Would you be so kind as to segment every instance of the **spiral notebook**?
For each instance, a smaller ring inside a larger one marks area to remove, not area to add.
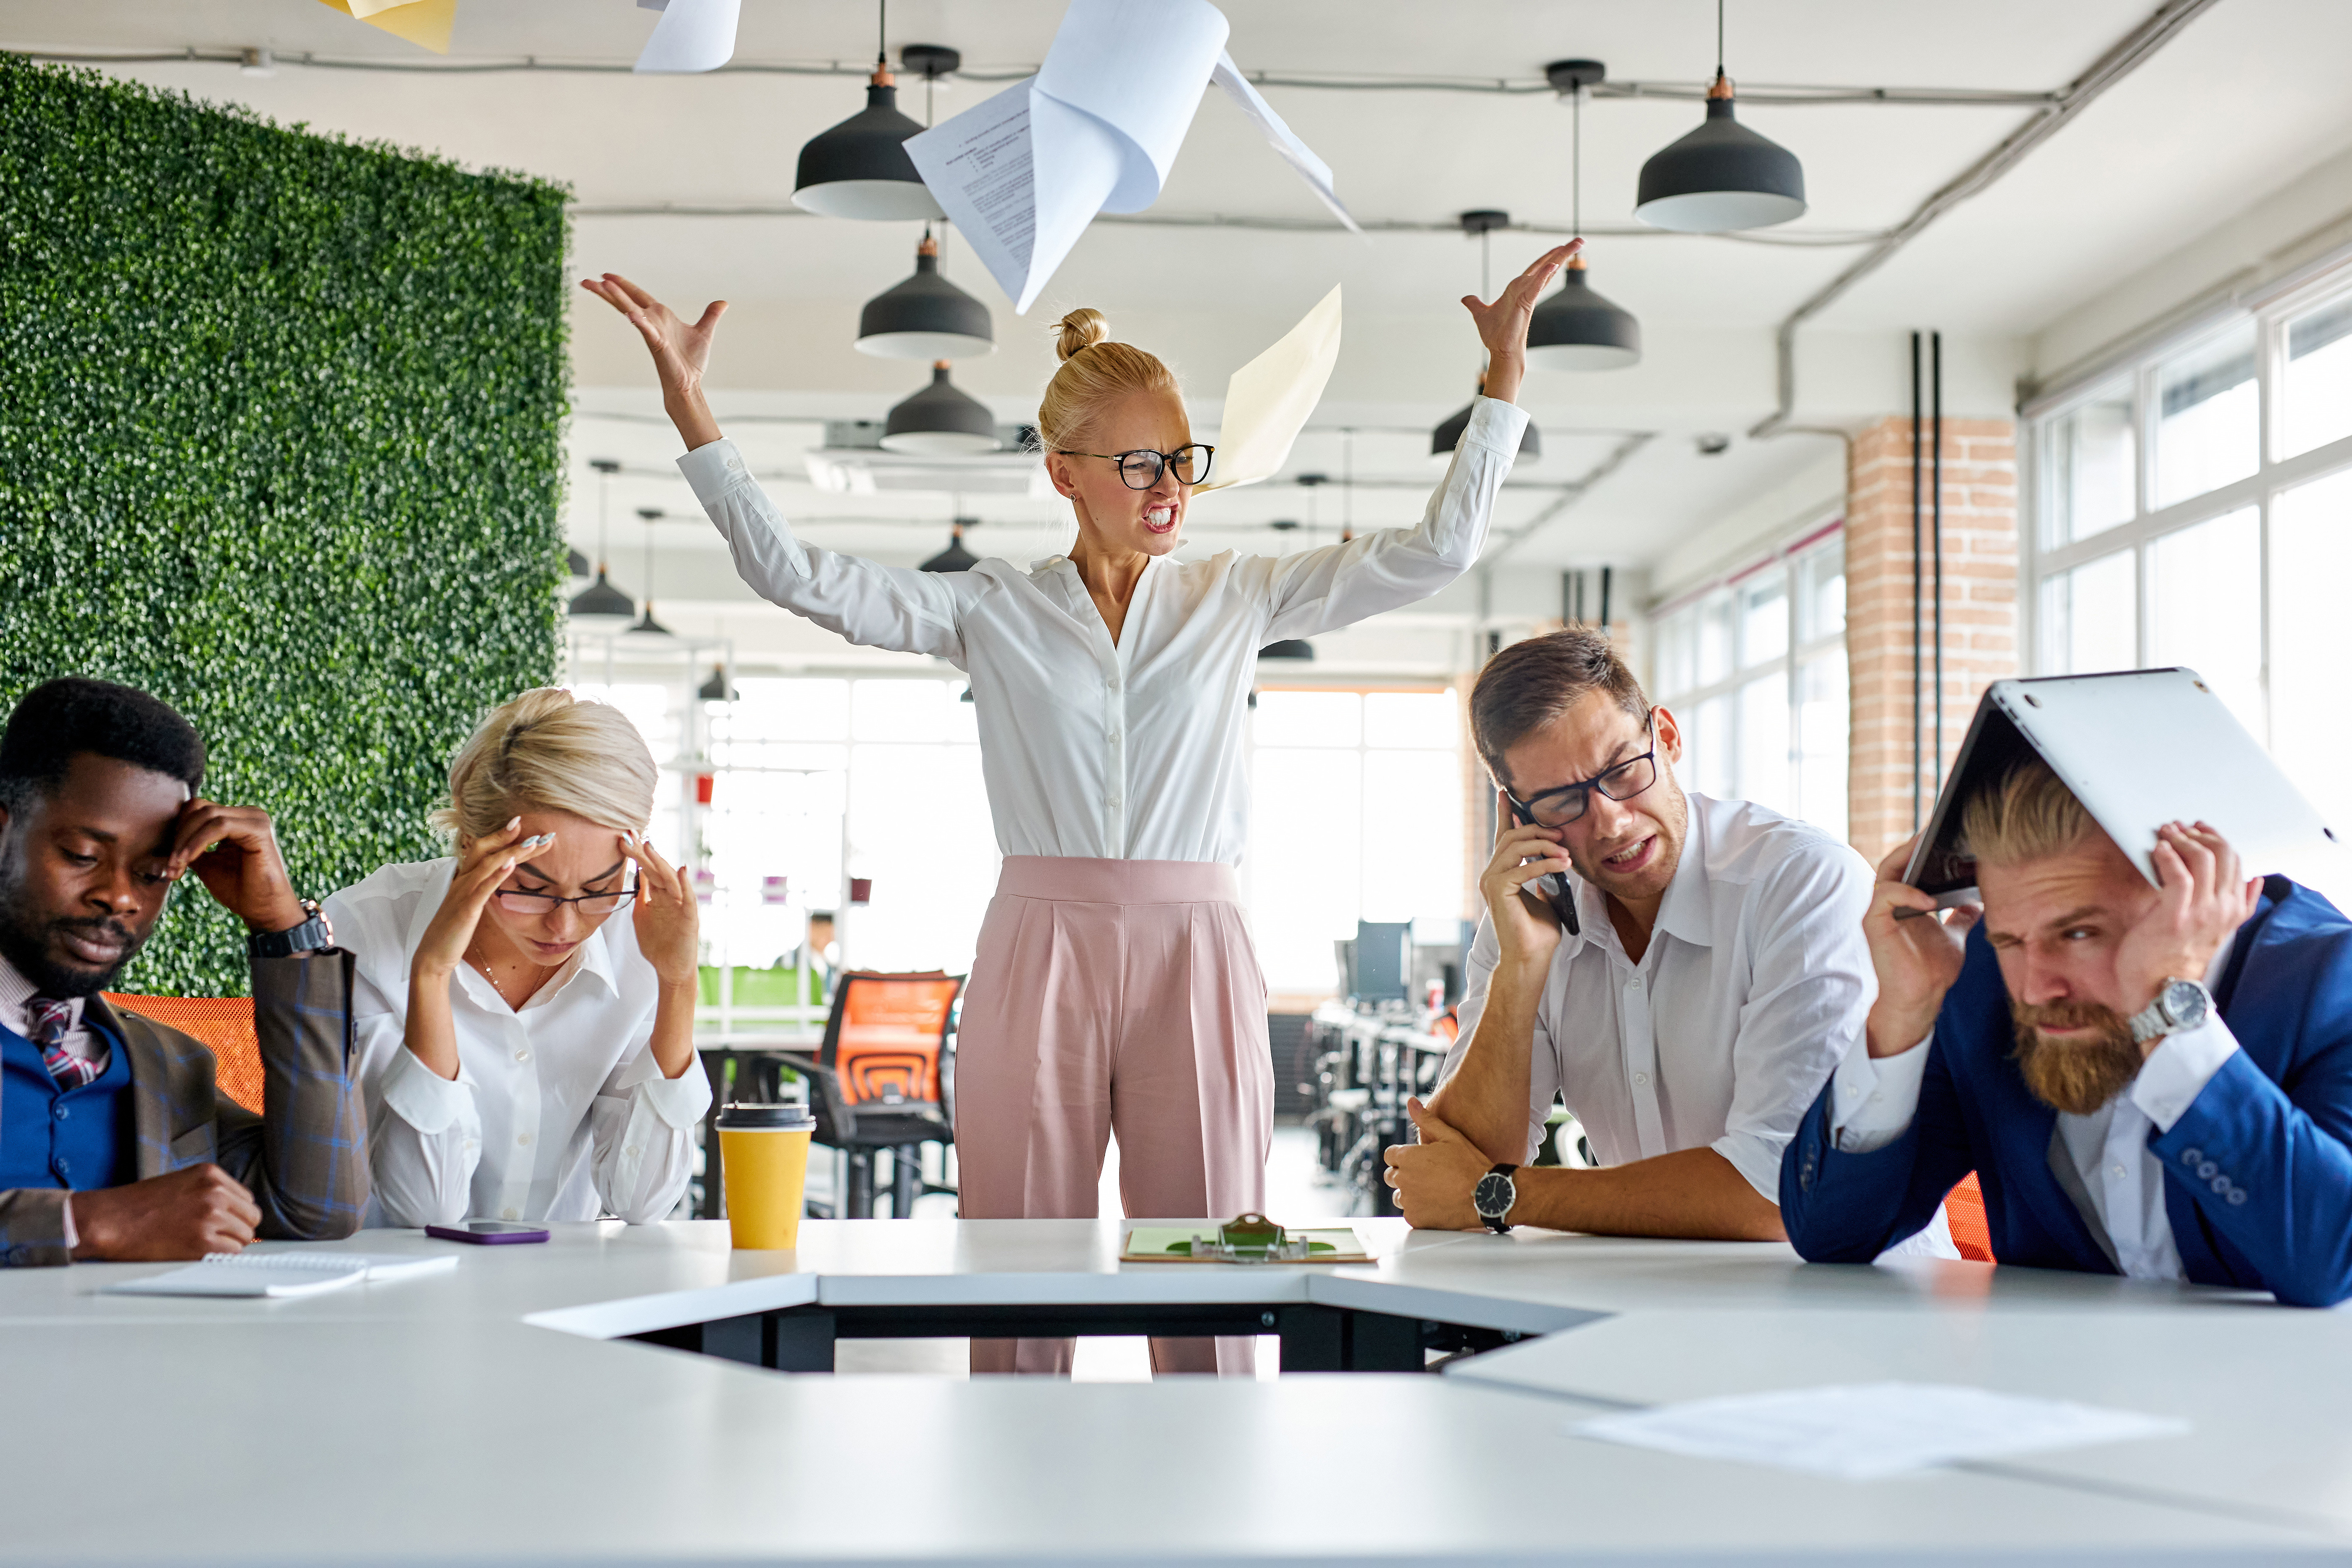
[[[347,1253],[249,1252],[241,1254],[212,1254],[198,1263],[163,1273],[102,1286],[100,1293],[230,1298],[289,1298],[320,1294],[367,1280],[384,1280],[454,1269],[457,1260],[454,1255],[368,1255]]]

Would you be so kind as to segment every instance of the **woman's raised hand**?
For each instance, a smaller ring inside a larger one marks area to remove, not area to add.
[[[598,279],[583,279],[581,287],[610,303],[638,330],[653,357],[663,391],[665,406],[690,449],[719,438],[719,431],[702,395],[702,380],[718,323],[728,307],[725,300],[709,302],[699,320],[689,324],[646,290],[620,275],[608,272]]]
[[[449,889],[418,944],[412,964],[412,974],[439,984],[446,994],[446,979],[462,963],[489,898],[516,866],[541,855],[555,842],[552,834],[517,840],[521,822],[518,816],[499,831],[475,840],[464,847]]]
[[[1583,245],[1582,239],[1573,239],[1545,253],[1506,287],[1492,303],[1481,301],[1475,295],[1463,297],[1462,302],[1472,315],[1489,357],[1484,389],[1485,395],[1507,402],[1515,400],[1526,369],[1526,342],[1532,312],[1542,290]]]
[[[617,834],[622,852],[638,867],[637,893],[632,914],[639,949],[666,986],[691,986],[698,984],[698,910],[690,874],[685,868],[672,868],[641,835]]]

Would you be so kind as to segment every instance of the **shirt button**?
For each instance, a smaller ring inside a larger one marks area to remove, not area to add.
[[[726,459],[725,467],[731,471],[740,471],[743,466],[740,457],[730,454]]]
[[[629,1156],[636,1156],[639,1152],[639,1145],[631,1144],[625,1147],[625,1153]]]
[[[1642,989],[1643,983],[1642,977],[1637,974],[1631,979],[1630,988],[1637,991]]]
[[[519,1218],[519,1210],[513,1206],[508,1206],[501,1211],[501,1217],[506,1220],[512,1221]]]
[[[1649,1076],[1644,1072],[1637,1072],[1633,1077],[1633,1081],[1636,1087],[1646,1087],[1649,1082]]]
[[[70,1112],[69,1108],[61,1101],[53,1104],[52,1113],[55,1120],[60,1121],[69,1119]]]
[[[530,1052],[526,1049],[517,1049],[514,1054],[514,1058],[518,1063],[526,1062],[530,1057]]]
[[[517,1141],[518,1145],[526,1146],[531,1142],[530,1134],[527,1132],[518,1134]]]
[[[2118,1179],[2126,1177],[2127,1173],[2126,1169],[2122,1163],[2116,1163],[2110,1167],[2110,1174]]]

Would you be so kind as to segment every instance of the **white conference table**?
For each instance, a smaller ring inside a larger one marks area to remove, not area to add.
[[[0,1562],[247,1563],[1689,1563],[1727,1561],[2352,1562],[2352,1316],[2283,1310],[2253,1296],[1965,1264],[1808,1268],[1782,1247],[1406,1233],[1397,1222],[1358,1221],[1380,1261],[1315,1268],[1118,1264],[1120,1222],[809,1222],[797,1254],[731,1253],[723,1224],[563,1226],[549,1246],[475,1248],[380,1231],[336,1246],[355,1251],[457,1251],[455,1272],[278,1302],[96,1296],[97,1286],[145,1269],[91,1266],[0,1274],[0,1372],[16,1414]],[[800,1313],[961,1308],[1228,1306],[1238,1303],[1418,1318],[1541,1337],[1448,1365],[1446,1376],[1315,1375],[1133,1384],[794,1375],[618,1338]],[[1971,1383],[2190,1416],[2191,1434],[1862,1484],[1651,1452],[1577,1437],[1570,1424],[1604,1410],[1706,1394],[1888,1377]]]

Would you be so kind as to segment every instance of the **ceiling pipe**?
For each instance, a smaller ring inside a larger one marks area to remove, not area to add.
[[[1790,421],[1795,401],[1794,341],[1797,328],[1829,307],[1952,208],[1987,189],[2168,42],[2218,0],[2168,0],[2042,109],[1963,173],[1930,195],[1907,217],[1780,323],[1775,333],[1777,401],[1773,413],[1748,430],[1749,437],[1759,439],[1784,433],[1845,434],[1821,427],[1793,426]]]

